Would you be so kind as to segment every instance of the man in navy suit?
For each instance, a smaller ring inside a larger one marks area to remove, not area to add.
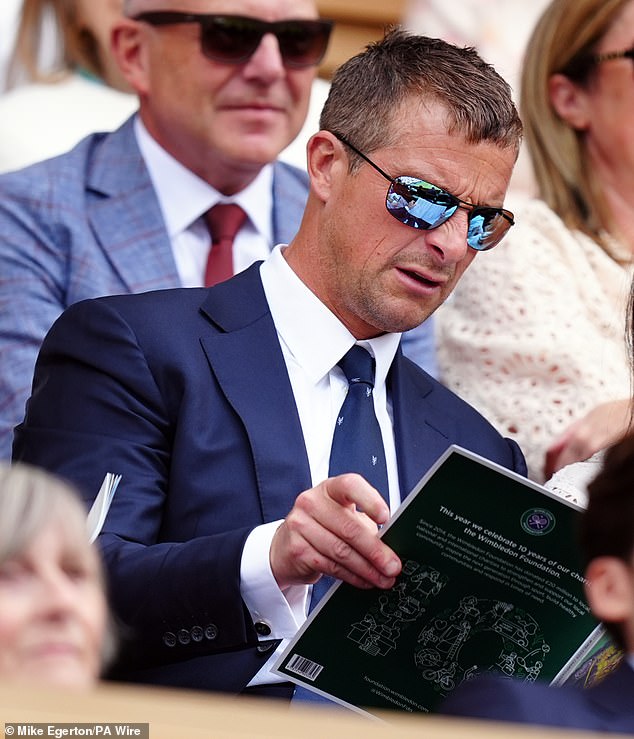
[[[214,287],[101,298],[75,304],[56,322],[42,345],[25,421],[16,430],[14,458],[43,466],[73,480],[91,500],[108,470],[123,476],[99,540],[107,565],[114,607],[128,638],[114,675],[122,679],[226,691],[290,695],[291,688],[269,673],[279,642],[293,636],[305,618],[312,585],[325,573],[362,588],[391,588],[402,564],[378,536],[377,528],[450,444],[459,444],[523,474],[526,468],[521,451],[469,406],[400,353],[400,333],[424,322],[449,294],[478,251],[494,247],[512,224],[512,215],[501,208],[519,147],[521,124],[507,85],[473,50],[397,31],[342,65],[333,79],[320,130],[308,143],[309,197],[300,229],[289,245],[278,245],[267,260]],[[388,502],[359,474],[328,475],[331,439],[349,385],[337,363],[358,343],[368,351],[376,367],[372,400],[384,448]],[[443,191],[446,207],[430,228],[407,225],[385,207],[395,183],[408,185],[423,208],[427,192]]]
[[[586,562],[586,596],[592,612],[604,625],[614,643],[625,654],[619,666],[597,684],[585,689],[575,686],[551,687],[543,683],[529,683],[492,676],[475,679],[462,685],[447,698],[440,713],[457,716],[608,732],[634,734],[634,495],[634,436],[629,436],[606,452],[601,471],[588,486],[588,506],[583,516],[581,530],[581,545]]]

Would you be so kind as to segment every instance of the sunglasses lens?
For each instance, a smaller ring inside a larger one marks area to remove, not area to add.
[[[276,35],[284,62],[289,66],[298,68],[316,65],[321,61],[326,51],[331,29],[331,24],[327,22],[317,21],[278,22]]]
[[[223,62],[234,63],[246,60],[254,53],[261,40],[263,33],[258,22],[248,18],[226,16],[214,16],[201,26],[201,43],[203,54],[211,59]]]
[[[480,207],[474,209],[469,216],[469,222],[467,240],[468,245],[475,250],[480,251],[484,251],[492,248],[497,245],[513,224],[512,217],[507,218],[499,209]]]
[[[424,230],[434,229],[446,222],[458,209],[460,202],[455,196],[430,183],[413,177],[401,176],[394,179],[387,193],[386,206],[389,213],[402,223],[411,227]],[[476,251],[485,251],[496,246],[513,224],[512,213],[499,209],[479,206],[469,210],[467,244]]]
[[[386,205],[388,212],[404,224],[418,229],[427,230],[440,226],[454,214],[458,206],[458,201],[449,193],[425,181],[416,178],[405,176],[398,176],[388,190]]]
[[[234,16],[212,16],[202,26],[201,44],[203,53],[209,58],[220,62],[237,63],[245,61],[255,52],[265,33],[271,32],[276,36],[284,63],[288,66],[298,68],[316,65],[322,60],[327,47],[332,23],[324,21],[284,21],[270,24],[253,18]]]

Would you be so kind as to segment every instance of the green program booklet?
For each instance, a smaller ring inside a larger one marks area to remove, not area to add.
[[[604,633],[590,613],[583,593],[583,570],[577,544],[577,529],[581,509],[522,477],[461,448],[452,445],[411,492],[382,533],[383,540],[400,556],[404,568],[393,589],[363,591],[341,582],[330,590],[277,661],[276,673],[360,712],[399,710],[431,713],[458,684],[486,671],[495,671],[517,679],[559,683],[576,678],[595,652],[606,647]]]

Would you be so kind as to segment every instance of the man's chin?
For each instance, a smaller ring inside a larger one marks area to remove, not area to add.
[[[246,164],[260,168],[276,160],[280,154],[291,142],[287,136],[258,133],[250,133],[242,137],[234,142],[231,147],[232,156],[238,161],[244,162]]]
[[[434,311],[435,307],[428,310],[412,313],[413,312],[404,313],[406,312],[394,313],[393,315],[385,317],[383,323],[383,332],[388,333],[403,333],[412,329],[416,328],[426,321]]]

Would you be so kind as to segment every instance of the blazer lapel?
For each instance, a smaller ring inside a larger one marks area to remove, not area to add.
[[[103,139],[88,166],[87,183],[87,215],[96,239],[122,281],[131,293],[181,286],[159,204],[147,170],[137,145],[131,118],[119,129]]]
[[[448,445],[448,436],[441,430],[435,416],[433,423],[429,421],[429,407],[426,399],[433,390],[433,385],[410,361],[405,358],[399,348],[390,372],[389,379],[394,419],[394,429],[401,495],[404,500],[423,475],[446,449]]]
[[[248,435],[260,490],[263,520],[270,521],[285,517],[292,506],[297,494],[311,486],[310,470],[299,419],[285,363],[260,280],[258,263],[232,279],[210,290],[201,309],[220,330],[205,335],[201,340],[211,368],[226,397],[243,422]]]

